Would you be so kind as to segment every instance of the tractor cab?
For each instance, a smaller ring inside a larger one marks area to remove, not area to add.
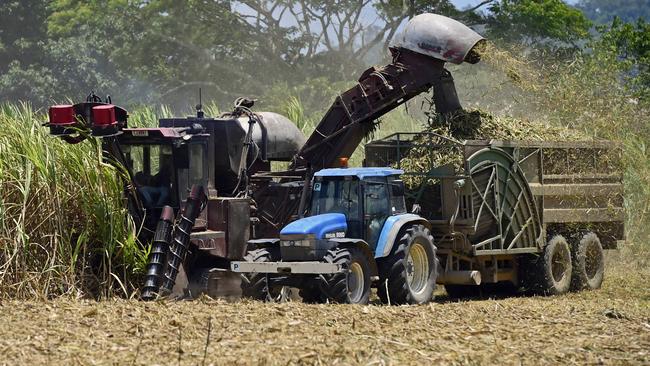
[[[384,224],[389,217],[406,212],[403,183],[399,177],[403,171],[389,168],[334,168],[321,170],[315,174],[311,198],[310,216],[337,213],[344,215],[347,228],[345,237],[364,239],[371,247],[375,247]]]

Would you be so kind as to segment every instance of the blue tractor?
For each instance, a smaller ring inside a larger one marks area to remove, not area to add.
[[[286,288],[297,287],[304,302],[329,302],[360,304],[368,303],[372,287],[376,285],[378,297],[386,304],[420,304],[432,300],[438,271],[438,261],[428,221],[416,214],[407,213],[404,196],[404,185],[400,178],[403,171],[389,168],[332,168],[319,171],[314,176],[308,216],[290,223],[281,230],[279,239],[262,239],[249,241],[250,250],[243,261],[230,262],[232,271],[243,274],[242,286],[243,296],[261,300],[270,300],[281,297]]]

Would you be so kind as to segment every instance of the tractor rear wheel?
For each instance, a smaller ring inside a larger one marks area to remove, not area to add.
[[[585,289],[596,289],[600,288],[604,277],[604,256],[601,243],[597,235],[593,232],[589,232],[583,236],[579,242],[573,246],[572,255],[573,274],[571,286],[572,290],[577,291]]]
[[[382,260],[380,267],[380,282],[378,286],[378,295],[383,303],[400,304],[420,304],[428,302],[433,298],[438,270],[438,260],[436,256],[436,248],[429,230],[422,225],[414,225],[402,230],[401,236],[394,246],[390,255]]]
[[[542,254],[538,259],[535,274],[535,285],[537,291],[543,294],[552,295],[564,294],[570,290],[572,271],[571,253],[570,248],[565,238],[560,235],[556,235],[546,245]]]
[[[242,293],[242,297],[263,301],[280,302],[287,301],[290,294],[289,288],[284,286],[274,286],[270,285],[269,276],[267,273],[247,273],[241,283]],[[272,262],[274,257],[268,247],[254,250],[248,252],[243,260],[250,262]]]
[[[336,248],[328,251],[324,258],[324,262],[338,264],[345,270],[342,272],[333,274],[325,277],[325,281],[322,285],[323,291],[331,302],[339,303],[358,304],[367,304],[369,300],[371,289],[371,268],[368,257],[358,248],[353,247],[351,248]]]

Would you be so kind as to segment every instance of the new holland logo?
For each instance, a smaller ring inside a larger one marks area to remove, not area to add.
[[[334,238],[344,238],[345,236],[345,232],[332,232],[334,233],[329,233],[325,234],[325,238],[327,239]]]

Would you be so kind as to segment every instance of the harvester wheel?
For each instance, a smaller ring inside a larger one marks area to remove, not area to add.
[[[428,302],[432,299],[438,272],[438,260],[436,256],[436,248],[429,230],[422,225],[413,225],[404,230],[390,255],[380,263],[380,282],[378,286],[378,295],[383,303],[400,304],[420,304]]]
[[[269,276],[265,273],[251,273],[245,275],[246,279],[242,279],[241,285],[242,291],[242,297],[263,301],[282,302],[287,301],[290,294],[290,291],[288,287],[280,286],[269,286]],[[245,261],[254,262],[269,262],[273,260],[273,257],[269,249],[263,248],[248,252],[244,259]]]
[[[593,232],[589,232],[582,237],[580,241],[573,246],[572,255],[573,274],[572,277],[571,289],[575,291],[586,289],[596,289],[600,288],[604,277],[604,256],[601,243],[597,235]]]
[[[338,264],[342,266],[344,271],[340,273],[336,273],[325,277],[325,281],[322,283],[323,291],[331,302],[339,303],[358,304],[367,304],[369,300],[371,289],[371,269],[369,260],[361,249],[354,248],[336,248],[328,251],[324,258],[324,262]]]
[[[556,235],[547,244],[542,254],[538,259],[535,274],[535,285],[537,291],[543,294],[552,295],[564,294],[569,291],[571,283],[572,268],[570,248],[565,238],[560,235]]]

